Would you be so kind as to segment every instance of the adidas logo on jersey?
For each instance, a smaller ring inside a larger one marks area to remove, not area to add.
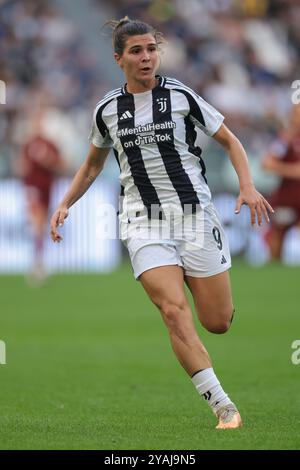
[[[131,111],[126,111],[121,115],[120,120],[128,119],[133,117],[131,113],[129,112]]]
[[[221,264],[223,264],[227,263],[227,261],[224,255],[222,255]]]

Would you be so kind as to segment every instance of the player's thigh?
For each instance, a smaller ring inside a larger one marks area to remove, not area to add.
[[[149,297],[152,301],[159,309],[163,320],[170,332],[185,341],[191,340],[196,341],[197,335],[191,309],[187,299],[184,287],[184,279],[182,267],[174,266],[163,266],[154,268],[141,273],[140,280]]]
[[[205,325],[208,321],[212,324],[216,324],[221,321],[230,321],[233,313],[233,303],[230,278],[228,270],[221,273],[207,277],[199,277],[185,276],[185,280],[192,294],[196,310],[200,321]]]
[[[151,300],[158,308],[162,308],[166,303],[170,304],[183,305],[187,304],[187,300],[184,288],[184,280],[183,271],[181,267],[174,265],[168,266],[161,266],[146,270],[139,277],[140,282]]]

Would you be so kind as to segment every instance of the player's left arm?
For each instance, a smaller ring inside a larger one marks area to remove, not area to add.
[[[269,221],[269,213],[275,212],[268,202],[256,189],[253,182],[249,167],[248,160],[245,150],[238,138],[223,124],[222,124],[213,137],[216,141],[220,143],[229,155],[233,166],[238,176],[240,188],[240,193],[237,199],[235,213],[239,213],[242,204],[246,204],[249,206],[251,215],[251,224],[254,225],[257,219],[258,225],[262,225],[262,215],[268,223]]]

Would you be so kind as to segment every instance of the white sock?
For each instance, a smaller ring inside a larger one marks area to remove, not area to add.
[[[214,372],[213,368],[208,368],[196,373],[192,378],[192,381],[200,395],[204,398],[215,413],[222,407],[228,404],[232,403],[228,396],[224,391],[219,382]]]

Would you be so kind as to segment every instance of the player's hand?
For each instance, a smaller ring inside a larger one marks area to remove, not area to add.
[[[270,213],[275,213],[272,207],[264,197],[257,191],[255,187],[252,184],[240,190],[240,193],[237,200],[235,211],[236,214],[240,213],[241,206],[244,204],[248,204],[250,211],[251,225],[255,225],[257,220],[258,226],[262,225],[262,221],[263,217],[267,223],[270,221],[269,216]]]
[[[64,222],[64,221],[68,216],[68,209],[65,207],[59,207],[54,213],[51,219],[50,226],[51,224],[51,230],[50,234],[53,241],[54,242],[58,242],[58,243],[63,240],[63,237],[59,234],[57,230],[59,226],[63,226]]]

